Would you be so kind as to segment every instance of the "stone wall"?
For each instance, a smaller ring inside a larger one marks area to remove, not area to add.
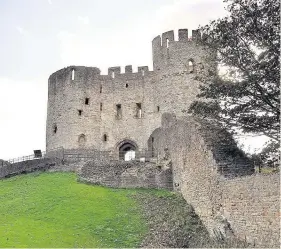
[[[171,189],[173,188],[172,177],[172,172],[170,168],[160,169],[156,163],[150,162],[146,162],[128,161],[130,162],[113,161],[106,163],[92,161],[86,163],[81,169],[79,176],[80,181],[92,183],[110,187],[119,188],[156,188]]]
[[[245,239],[259,247],[279,247],[280,233],[280,174],[274,174],[264,175],[260,174],[250,176],[232,179],[224,179],[220,181],[220,187],[222,190],[222,215],[229,221],[234,232],[240,239]]]
[[[0,178],[3,178],[12,176],[25,173],[28,173],[39,170],[46,170],[56,165],[56,161],[53,159],[47,158],[43,158],[45,159],[37,159],[20,162],[3,166],[4,167],[0,167]]]
[[[152,43],[154,69],[150,72],[147,66],[138,67],[138,72],[132,72],[132,66],[125,66],[125,73],[121,72],[121,67],[108,68],[108,75],[101,75],[99,69],[94,67],[70,66],[54,73],[49,77],[48,94],[48,107],[46,137],[47,143],[47,151],[60,147],[71,149],[83,147],[99,150],[117,150],[122,141],[127,140],[134,142],[139,150],[146,149],[148,139],[152,131],[159,127],[161,123],[161,115],[165,112],[174,112],[178,116],[184,115],[189,106],[193,101],[199,91],[199,81],[195,79],[202,71],[215,70],[210,51],[196,45],[195,35],[193,40],[188,40],[188,30],[179,30],[179,41],[175,41],[173,30],[154,39]],[[141,116],[137,117],[137,103],[141,104]],[[121,116],[117,117],[117,105],[121,105]],[[193,70],[191,71],[188,64],[191,59],[193,63]],[[169,48],[167,44],[167,38],[169,38]]]
[[[211,234],[220,233],[226,236],[231,236],[235,235],[241,239],[245,239],[253,245],[267,247],[277,247],[279,244],[279,209],[280,205],[279,178],[279,174],[271,175],[255,175],[251,161],[235,146],[235,142],[231,138],[225,131],[207,123],[202,121],[196,121],[189,117],[179,120],[173,115],[164,113],[162,121],[162,127],[155,130],[148,141],[148,145],[158,151],[164,153],[164,148],[168,149],[172,160],[174,180],[174,189],[180,191],[183,195],[187,202],[191,204],[206,226]]]

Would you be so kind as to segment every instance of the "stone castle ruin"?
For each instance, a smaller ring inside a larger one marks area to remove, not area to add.
[[[178,33],[179,41],[174,40],[174,31],[170,31],[154,38],[152,42],[153,64],[153,71],[149,71],[147,66],[138,67],[138,72],[132,72],[132,65],[125,66],[125,73],[121,73],[120,67],[109,67],[107,75],[101,75],[99,69],[94,67],[72,66],[62,69],[52,74],[49,78],[49,84],[46,147],[47,151],[62,146],[67,149],[91,148],[97,150],[119,152],[122,158],[128,151],[143,150],[148,148],[147,141],[153,131],[161,125],[161,115],[166,112],[173,113],[178,117],[183,116],[190,105],[195,99],[198,92],[199,83],[195,76],[209,70],[216,71],[213,59],[214,53],[207,49],[197,45],[196,40],[199,39],[198,31],[192,30],[192,39],[188,39],[188,29],[180,29]]]
[[[280,218],[280,182],[279,173],[263,175],[255,172],[253,163],[237,146],[235,141],[227,131],[205,120],[196,119],[186,114],[189,107],[199,92],[198,76],[216,71],[215,52],[196,43],[200,38],[198,31],[194,30],[190,39],[187,29],[179,29],[178,34],[179,40],[175,41],[173,31],[169,31],[153,39],[152,43],[153,63],[153,71],[149,71],[147,66],[138,67],[138,72],[132,72],[132,66],[125,66],[125,73],[121,73],[120,67],[110,67],[107,75],[101,75],[99,69],[94,67],[70,66],[53,73],[48,79],[48,101],[46,139],[46,156],[41,160],[20,162],[0,165],[0,178],[26,172],[45,169],[52,170],[72,170],[78,172],[79,180],[111,187],[131,187],[164,188],[180,192],[188,203],[192,205],[211,235],[219,234],[228,237],[234,236],[255,246],[266,247],[278,247],[280,234],[279,222]]]

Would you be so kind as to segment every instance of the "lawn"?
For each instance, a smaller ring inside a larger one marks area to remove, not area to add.
[[[96,186],[87,185],[76,181],[76,175],[72,173],[34,173],[32,174],[22,175],[6,179],[0,181],[0,247],[46,247],[57,247],[61,248],[72,247],[137,247],[148,230],[146,223],[141,214],[140,208],[134,200],[130,196],[135,190],[113,189]]]

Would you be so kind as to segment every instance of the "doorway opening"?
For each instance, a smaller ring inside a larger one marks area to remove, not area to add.
[[[119,148],[119,160],[130,161],[135,159],[136,155],[136,145],[133,145],[135,144],[128,141],[125,141]]]

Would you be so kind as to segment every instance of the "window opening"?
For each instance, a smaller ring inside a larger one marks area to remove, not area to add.
[[[169,48],[169,39],[166,39],[167,48]]]
[[[76,70],[72,69],[72,80],[76,79],[75,78],[75,71]]]
[[[160,112],[160,106],[157,106],[157,112]]]
[[[115,72],[111,72],[111,77],[114,78],[115,78]]]
[[[100,111],[104,110],[103,109],[103,105],[104,104],[100,103]]]
[[[82,110],[78,110],[78,115],[81,116],[82,114]]]
[[[85,105],[89,105],[89,98],[85,98]]]
[[[152,137],[151,140],[151,156],[154,157],[154,137]]]
[[[194,71],[194,64],[192,60],[189,60],[188,63],[189,73],[193,73]]]
[[[116,117],[117,119],[121,119],[122,115],[122,113],[121,104],[117,104],[116,107]]]
[[[144,69],[141,70],[142,76],[144,76],[145,72],[144,73]]]
[[[86,138],[84,134],[80,134],[82,135],[79,135],[78,140],[78,142],[80,146],[84,146],[86,141]]]
[[[136,116],[137,118],[141,118],[142,116],[142,108],[141,103],[136,103]]]
[[[100,86],[100,93],[102,93],[102,86]]]
[[[53,133],[56,134],[57,132],[57,125],[55,125],[57,124],[53,125]]]
[[[107,135],[105,133],[103,136],[103,140],[105,143],[108,139]]]
[[[125,87],[128,88],[128,84],[126,83]]]

